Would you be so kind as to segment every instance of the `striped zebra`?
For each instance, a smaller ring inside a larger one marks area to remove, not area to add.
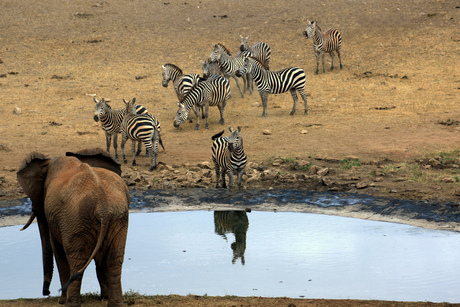
[[[95,103],[95,112],[94,119],[96,122],[101,121],[101,126],[105,133],[106,139],[107,151],[110,152],[110,147],[112,138],[113,136],[113,145],[115,153],[115,159],[118,161],[117,141],[118,135],[121,131],[120,127],[124,117],[126,113],[126,107],[119,110],[112,110],[110,104],[109,106],[108,101],[103,98],[99,101],[93,96],[93,100]],[[140,105],[136,105],[136,114],[143,114],[147,113],[146,108]],[[138,149],[135,155],[139,155],[141,151],[141,141],[138,144]]]
[[[176,94],[179,100],[183,99],[185,95],[192,87],[203,79],[197,74],[188,74],[184,75],[181,69],[175,65],[170,63],[162,65],[163,72],[162,75],[163,78],[162,83],[163,87],[168,87],[169,81],[172,81],[173,83]]]
[[[231,247],[233,251],[232,263],[235,264],[239,257],[243,266],[245,263],[245,257],[244,257],[246,246],[246,241],[247,233],[249,226],[249,222],[247,214],[245,211],[230,210],[228,211],[214,211],[214,219],[215,233],[223,238],[227,241],[226,233],[233,233],[235,238],[235,242],[231,243]]]
[[[188,118],[190,110],[196,105],[197,117],[197,121],[195,130],[198,130],[199,126],[199,115],[200,110],[199,107],[205,107],[204,115],[206,122],[205,129],[208,129],[208,118],[209,106],[218,106],[220,113],[220,124],[225,124],[224,115],[225,106],[230,95],[230,89],[229,82],[223,77],[219,75],[215,75],[195,85],[178,104],[179,108],[174,121],[174,127],[178,127]]]
[[[212,62],[210,58],[209,58],[205,61],[201,61],[203,74],[203,78],[206,79],[212,76],[217,75],[223,75],[223,74],[219,66],[218,62]]]
[[[244,60],[245,56],[250,54],[247,52],[243,52],[236,55],[232,56],[228,49],[223,45],[221,43],[213,45],[213,49],[210,56],[211,61],[213,62],[217,61],[219,63],[219,67],[222,72],[227,80],[229,80],[229,77],[233,77],[235,81],[240,92],[242,98],[244,98],[244,94],[239,85],[238,76],[235,75],[238,69],[242,64]],[[246,83],[244,83],[244,88],[248,88],[247,87]],[[243,82],[247,82],[246,79],[243,79]]]
[[[248,56],[238,71],[237,75],[241,76],[248,73],[251,73],[255,82],[258,91],[261,97],[263,106],[263,111],[262,116],[267,117],[267,106],[268,94],[278,94],[290,91],[294,102],[292,110],[289,115],[295,114],[298,97],[295,91],[298,91],[304,101],[305,107],[305,115],[308,111],[307,100],[305,93],[305,81],[306,77],[303,69],[296,67],[290,67],[275,72],[266,70],[263,64],[258,60]]]
[[[223,131],[211,137],[213,141],[212,148],[212,159],[215,165],[216,177],[216,188],[219,188],[219,184],[220,176],[222,179],[222,188],[226,188],[225,174],[228,173],[229,179],[229,184],[228,188],[231,189],[233,185],[233,177],[236,172],[237,176],[237,182],[238,190],[242,190],[242,186],[241,183],[247,161],[247,156],[244,150],[243,143],[243,138],[241,132],[241,127],[238,127],[237,130],[233,130],[230,126],[228,128],[231,134],[229,137],[222,137]]]
[[[183,99],[187,92],[196,84],[205,79],[194,73],[184,75],[182,70],[178,67],[176,65],[167,63],[168,64],[162,65],[163,72],[162,75],[163,78],[162,83],[163,87],[168,87],[169,80],[173,82],[174,88],[179,101]],[[197,114],[196,110],[193,111]],[[189,122],[192,122],[191,118]],[[203,108],[202,110],[204,115]]]
[[[148,113],[146,114],[135,114],[135,98],[127,102],[123,100],[126,105],[126,114],[121,124],[122,138],[121,146],[124,164],[128,162],[127,161],[124,149],[125,144],[128,138],[134,141],[142,141],[144,144],[150,156],[150,166],[149,171],[151,171],[157,167],[158,163],[157,159],[159,150],[158,143],[160,143],[163,147],[160,135],[160,124],[154,116]],[[132,165],[136,165],[135,147],[133,142],[132,150],[133,154],[133,160]]]
[[[271,50],[270,46],[266,43],[262,42],[257,42],[250,46],[249,45],[248,41],[251,36],[250,34],[248,37],[244,37],[240,35],[240,51],[244,52],[245,51],[249,51],[251,54],[251,56],[257,59],[263,63],[264,63],[265,67],[269,70],[269,65],[271,54]]]
[[[320,55],[322,59],[323,73],[325,73],[325,65],[324,61],[325,53],[329,53],[331,57],[331,71],[334,67],[334,51],[336,51],[339,59],[340,65],[340,70],[344,66],[342,66],[340,50],[342,43],[342,38],[340,33],[335,29],[330,29],[324,32],[322,32],[316,21],[311,22],[307,19],[307,27],[303,34],[306,39],[313,37],[313,48],[315,52],[316,60],[317,64],[317,68],[315,73],[318,74],[319,70],[319,61]]]

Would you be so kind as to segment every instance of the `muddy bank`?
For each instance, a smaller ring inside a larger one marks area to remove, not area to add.
[[[377,197],[361,194],[333,192],[322,192],[295,190],[253,190],[238,192],[231,192],[220,189],[178,189],[131,191],[131,212],[207,210],[233,210],[291,212],[299,212],[334,215],[380,221],[402,223],[420,227],[460,231],[460,207],[458,203],[450,202],[441,203],[434,201],[414,201]],[[0,226],[5,226],[21,224],[26,222],[30,213],[31,204],[27,198],[12,200],[0,200]]]

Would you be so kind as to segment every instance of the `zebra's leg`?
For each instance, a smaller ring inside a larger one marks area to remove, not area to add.
[[[331,71],[333,70],[334,66],[334,52],[332,51],[328,54],[330,54],[331,60]]]
[[[215,164],[216,180],[216,188],[219,188],[220,171],[220,166],[216,163]]]
[[[152,136],[151,141],[152,139],[152,144],[153,148],[151,149],[150,150],[150,166],[149,171],[151,171],[157,168],[158,164],[158,155],[159,149],[158,145],[159,141],[159,132],[155,129]]]
[[[200,110],[201,109],[197,104],[195,108],[196,110],[195,114],[196,113],[197,120],[196,120],[197,122],[196,123],[195,130],[199,130],[199,126]]]
[[[260,95],[262,100],[263,110],[262,117],[266,118],[267,114],[267,109],[268,93],[266,92],[259,92]]]
[[[136,145],[134,139],[132,142],[132,146],[133,160],[132,165],[135,166],[136,164]]]
[[[323,75],[325,72],[325,59],[324,61],[325,53],[323,52],[322,51],[321,56],[323,71]]]
[[[237,180],[238,190],[241,191],[242,191],[242,177],[244,173],[244,169],[239,169],[237,174],[238,176]]]
[[[244,98],[244,95],[241,89],[239,84],[238,77],[234,76],[233,75],[234,80],[235,78],[236,84],[240,92],[242,98]]]
[[[220,113],[220,119],[219,123],[222,125],[226,124],[225,123],[224,114],[225,106],[225,102],[222,104],[218,104],[218,106]]]
[[[117,149],[118,145],[117,142],[117,138],[118,134],[114,134],[113,137],[113,145],[115,153],[115,158],[118,163],[118,154]]]
[[[304,102],[305,109],[304,114],[307,114],[308,110],[307,99],[307,97],[304,91],[304,89],[300,89],[299,91],[300,95],[302,98]]]
[[[341,58],[340,49],[335,50],[337,51],[338,59],[339,57],[340,69],[342,69],[343,68]]]
[[[228,189],[231,190],[233,186],[233,182],[234,172],[231,168],[228,172],[229,182]]]
[[[225,178],[227,171],[225,168],[222,168],[221,174],[222,180],[222,188],[226,189],[227,187],[226,182],[226,178]]]
[[[125,148],[125,143],[126,143],[128,138],[126,137],[128,136],[123,135],[122,138],[121,146],[123,161],[126,165],[127,161],[124,148]]]
[[[209,103],[206,103],[204,107],[205,109],[205,118],[206,120],[205,129],[209,129],[209,121],[208,123],[209,119],[208,115],[209,113]]]
[[[107,132],[105,132],[106,134],[106,141],[107,151],[110,152],[110,147],[111,143],[112,135]]]
[[[296,93],[296,89],[292,88],[294,89],[290,89],[290,92],[292,96],[293,100],[293,107],[290,113],[290,115],[294,115],[294,112],[295,114],[298,98],[298,97]]]
[[[320,73],[319,72],[319,64],[320,54],[319,52],[315,52],[317,67],[315,73],[316,74]]]

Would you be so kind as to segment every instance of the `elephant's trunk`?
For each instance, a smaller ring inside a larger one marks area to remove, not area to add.
[[[44,272],[43,295],[46,296],[50,294],[49,288],[52,279],[54,266],[53,257],[53,253],[50,239],[49,226],[44,215],[45,214],[38,214],[37,218],[42,246],[43,268]]]

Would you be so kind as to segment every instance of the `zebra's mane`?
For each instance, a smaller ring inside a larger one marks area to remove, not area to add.
[[[181,75],[183,74],[182,69],[181,69],[175,65],[173,64],[168,63],[163,66],[167,67],[168,67],[168,66],[173,68],[174,69],[179,71]]]
[[[230,57],[231,55],[231,54],[227,47],[226,48],[223,44],[219,43],[215,45],[219,47],[226,52]]]
[[[268,70],[265,64],[266,63],[264,63],[258,59],[252,56],[247,57],[252,59],[257,63],[258,63],[266,70]]]

